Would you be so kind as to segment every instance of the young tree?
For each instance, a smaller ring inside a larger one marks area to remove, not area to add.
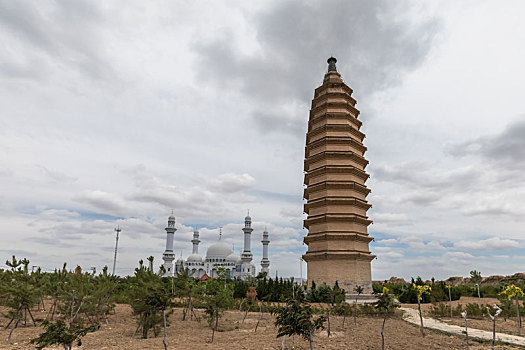
[[[56,286],[57,290],[57,298],[53,308],[59,309],[60,317],[58,320],[54,321],[45,320],[43,323],[45,331],[35,338],[30,341],[37,345],[37,349],[41,349],[50,345],[59,344],[63,346],[65,350],[70,350],[74,343],[81,344],[81,338],[89,332],[94,331],[99,328],[98,321],[98,310],[95,306],[95,287],[92,274],[82,273],[81,269],[77,266],[75,273],[65,272],[63,283]],[[84,324],[87,318],[89,325]]]
[[[426,285],[418,285],[414,284],[412,285],[415,290],[416,290],[417,294],[418,310],[420,318],[420,330],[423,337],[425,336],[424,331],[423,319],[422,315],[421,306],[421,301],[423,297],[424,294],[430,294],[431,288],[430,286]]]
[[[219,268],[218,275],[216,279],[206,281],[206,292],[205,297],[206,309],[205,311],[208,316],[208,322],[212,330],[212,336],[211,341],[213,343],[215,331],[217,331],[219,319],[223,314],[225,309],[232,307],[234,303],[232,284],[228,285],[226,272],[223,268]]]
[[[183,310],[183,316],[182,320],[191,319],[194,315],[198,319],[194,312],[193,305],[193,300],[196,293],[198,294],[199,289],[195,280],[193,277],[193,273],[190,272],[189,268],[182,268],[181,270],[176,272],[178,282],[178,288],[181,294],[187,298],[186,304]]]
[[[153,330],[155,337],[159,334],[160,327],[165,325],[165,320],[172,312],[165,313],[168,308],[172,307],[171,292],[168,287],[163,284],[161,278],[160,273],[154,273],[153,264],[154,259],[151,255],[148,259],[148,267],[144,266],[143,261],[139,260],[139,267],[135,269],[135,275],[129,292],[130,298],[130,304],[132,308],[133,315],[138,316],[137,323],[138,324],[136,332],[141,328],[142,338],[147,338],[149,329]]]
[[[314,350],[313,338],[314,334],[317,329],[323,329],[325,318],[321,316],[314,320],[313,317],[313,312],[310,305],[301,303],[299,300],[290,300],[287,305],[278,309],[275,324],[278,329],[277,337],[283,337],[287,335],[294,335],[296,334],[302,336],[309,341],[311,350]]]
[[[4,304],[11,309],[8,313],[10,320],[4,329],[8,329],[12,325],[7,341],[9,345],[10,339],[14,330],[23,318],[26,325],[28,313],[35,327],[36,323],[30,309],[39,301],[39,295],[37,290],[31,282],[31,278],[28,271],[29,260],[25,259],[19,260],[13,255],[11,261],[6,261],[6,265],[12,268],[10,271],[6,271],[6,279],[11,281],[1,286],[0,294],[5,295]]]
[[[475,270],[471,270],[473,271],[470,271],[471,278],[471,282],[474,283],[477,288],[477,292],[479,301],[481,304],[480,288],[480,284],[482,280],[481,273],[481,272]]]
[[[384,329],[387,317],[389,313],[392,313],[395,308],[400,306],[395,302],[394,295],[389,294],[389,289],[383,286],[383,293],[377,295],[377,300],[374,306],[377,309],[384,312],[384,317],[382,325],[381,335],[382,339],[382,350],[384,350]]]
[[[68,327],[64,321],[58,320],[55,322],[44,320],[42,324],[45,330],[46,331],[38,336],[38,337],[31,340],[31,344],[37,344],[36,348],[40,350],[46,347],[56,344],[62,345],[65,350],[71,350],[74,342],[81,347],[81,338],[89,332],[94,331],[96,327],[92,326],[83,328],[74,328]]]
[[[510,301],[513,297],[515,299],[517,315],[518,325],[518,332],[520,336],[521,334],[521,329],[522,325],[520,312],[519,303],[519,297],[523,297],[524,293],[520,287],[516,286],[512,284],[508,286],[499,294],[501,295],[505,295]]]
[[[496,311],[494,315],[491,315],[489,307],[486,308],[487,312],[488,315],[493,322],[493,334],[492,345],[491,349],[494,350],[496,335],[496,320],[498,316],[501,312],[502,311],[501,308],[498,307],[498,305],[494,304],[494,309],[495,307]]]

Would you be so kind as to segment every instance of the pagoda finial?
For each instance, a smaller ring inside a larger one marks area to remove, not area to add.
[[[332,56],[327,60],[328,66],[328,72],[334,71],[337,72],[336,65],[337,59]]]

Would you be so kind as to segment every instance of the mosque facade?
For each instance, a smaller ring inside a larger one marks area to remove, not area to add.
[[[253,231],[251,218],[248,214],[245,218],[243,231],[244,239],[244,243],[243,250],[240,256],[236,255],[230,247],[222,241],[222,232],[219,236],[219,240],[208,247],[205,257],[199,255],[200,232],[195,230],[191,242],[193,246],[192,254],[185,259],[181,257],[173,264],[174,257],[173,252],[173,235],[176,230],[174,226],[175,222],[175,218],[171,215],[168,220],[166,250],[163,255],[165,275],[172,276],[186,267],[194,278],[200,278],[206,275],[211,278],[217,278],[219,269],[223,268],[229,278],[245,280],[256,276],[256,265],[252,262],[253,258],[251,251],[251,235]],[[261,272],[267,272],[270,262],[268,258],[268,246],[269,242],[267,229],[264,230],[262,243],[263,245],[263,257],[261,263]]]

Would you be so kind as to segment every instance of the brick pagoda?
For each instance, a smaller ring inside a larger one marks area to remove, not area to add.
[[[358,118],[359,112],[355,107],[357,101],[351,97],[353,90],[345,84],[336,69],[336,59],[332,57],[328,60],[329,66],[322,85],[316,89],[310,112],[306,141],[304,167],[305,172],[304,209],[307,216],[303,226],[309,231],[304,241],[308,246],[308,252],[302,257],[307,263],[308,282],[310,286],[313,280],[318,285],[324,282],[332,287],[338,280],[339,286],[352,294],[356,285],[364,287],[364,293],[372,293],[371,278],[371,262],[375,257],[369,250],[369,244],[372,239],[368,234],[367,228],[371,223],[367,216],[367,210],[372,206],[365,200],[370,191],[365,184],[369,176],[365,171],[368,162],[364,157],[367,148],[363,145],[364,134],[360,130],[362,123]]]

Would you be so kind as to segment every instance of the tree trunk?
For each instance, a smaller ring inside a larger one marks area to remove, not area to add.
[[[451,319],[453,318],[452,303],[451,292],[451,288],[448,288],[449,292],[450,308],[450,313]]]
[[[245,312],[242,323],[243,325],[245,320],[246,319],[247,315],[249,309],[248,308]]]
[[[259,302],[259,307],[260,311],[259,318],[256,325],[254,333],[255,331],[256,333],[259,324],[262,318],[262,308]]]
[[[295,334],[292,334],[292,349],[295,349],[295,341],[294,340]]]
[[[12,328],[9,334],[7,341],[8,344],[10,344],[10,339],[14,330],[17,326],[21,318],[21,314],[19,314],[17,319]]]
[[[418,308],[420,319],[420,330],[423,337],[425,336],[424,332],[424,328],[422,314],[420,302],[419,297],[418,298]]]
[[[44,299],[42,295],[40,295],[41,302],[44,313],[46,310]]]
[[[521,331],[522,325],[520,312],[519,303],[518,297],[517,296],[515,297],[516,303],[517,314],[518,324],[518,331],[519,335],[521,335]]]
[[[240,313],[242,309],[242,306],[245,300],[245,298],[243,298],[240,304],[238,312]]]
[[[387,315],[386,311],[385,313],[384,320],[383,320],[381,333],[382,341],[382,350],[384,350],[384,329],[386,321]]]
[[[166,313],[164,309],[163,311],[163,322],[164,334],[163,341],[164,349],[167,350],[168,348],[167,341],[167,337],[166,320]]]
[[[19,308],[18,308],[16,313],[9,322],[4,328],[4,329],[8,329],[11,324],[15,319],[15,318],[19,317],[22,307],[22,306],[21,304]]]
[[[479,302],[481,305],[481,298],[480,294],[479,283],[477,285],[477,289]]]
[[[314,330],[316,329],[313,329],[310,333],[309,338],[310,350],[314,350],[313,338]]]
[[[468,332],[467,318],[465,316],[465,328],[466,340],[467,350],[469,349]]]
[[[285,350],[285,343],[286,335],[283,336],[282,345],[282,350]]]
[[[37,326],[34,318],[32,314],[30,309],[27,309],[28,312],[30,316],[35,327]]]
[[[327,333],[328,337],[329,337],[331,332],[330,331],[330,313],[328,310],[327,315],[327,326],[328,324]]]
[[[346,315],[346,308],[344,303],[343,306],[343,315],[342,328],[343,333],[344,331],[344,327]]]
[[[496,317],[493,317],[493,336],[491,349],[494,350],[496,335]]]
[[[355,300],[354,307],[354,325],[357,325],[357,295]]]

